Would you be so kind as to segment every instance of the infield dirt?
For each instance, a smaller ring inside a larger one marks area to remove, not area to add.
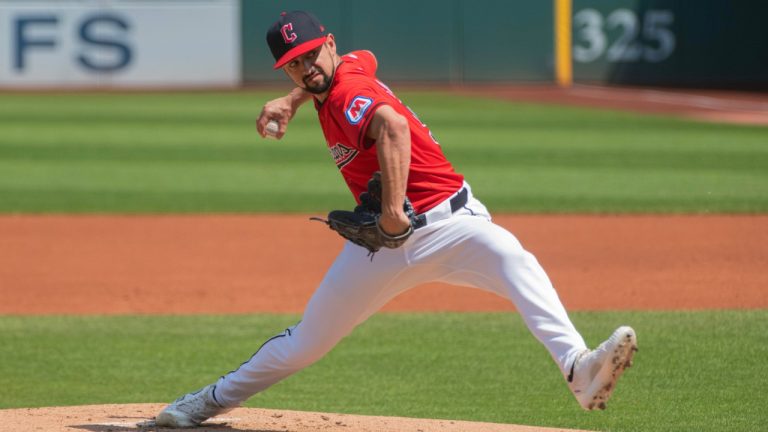
[[[342,239],[326,228],[299,215],[237,216],[0,216],[0,314],[159,314],[300,312],[342,245]],[[495,221],[512,231],[546,268],[568,310],[653,309],[732,309],[768,307],[768,253],[768,216],[536,216],[497,216]],[[483,311],[514,310],[508,301],[478,290],[432,283],[405,293],[386,306],[383,311]]]

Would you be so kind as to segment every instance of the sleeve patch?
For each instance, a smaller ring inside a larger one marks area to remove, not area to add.
[[[363,96],[354,97],[345,111],[345,115],[349,123],[353,125],[356,125],[364,118],[365,114],[372,104],[373,103],[373,99]]]

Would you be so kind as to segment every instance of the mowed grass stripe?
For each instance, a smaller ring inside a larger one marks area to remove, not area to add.
[[[501,313],[379,314],[361,326],[323,360],[249,401],[247,406],[318,411],[473,420],[614,431],[728,431],[759,430],[765,424],[767,396],[761,379],[764,359],[768,356],[768,338],[764,331],[768,310],[742,311],[572,313],[572,318],[591,346],[599,343],[617,326],[628,322],[638,330],[640,347],[635,366],[626,373],[606,412],[583,412],[574,401],[547,352],[530,335],[518,315]],[[230,316],[0,317],[0,373],[4,390],[0,395],[0,408],[82,404],[164,402],[205,384],[249,358],[264,340],[299,320],[295,315]]]
[[[320,212],[352,205],[352,199],[331,159],[311,105],[303,107],[289,127],[288,135],[281,142],[261,140],[255,132],[254,120],[264,102],[280,94],[273,92],[235,92],[227,93],[91,94],[4,94],[0,106],[0,212]],[[768,128],[701,123],[616,112],[506,102],[434,92],[404,92],[400,95],[430,127],[457,169],[466,174],[476,193],[494,212],[621,212],[755,213],[768,211]]]

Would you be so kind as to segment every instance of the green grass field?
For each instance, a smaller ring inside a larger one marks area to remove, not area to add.
[[[574,313],[572,318],[592,346],[602,341],[618,324],[629,323],[637,328],[641,350],[605,412],[581,412],[545,351],[528,333],[517,314],[382,314],[374,317],[317,364],[249,401],[250,406],[366,414],[460,419],[618,431],[743,431],[764,429],[768,419],[764,360],[768,355],[768,310],[750,311]],[[0,213],[148,213],[315,212],[351,206],[351,199],[327,151],[311,106],[301,110],[283,142],[261,140],[255,132],[254,119],[265,100],[278,94],[251,91],[234,93],[112,94],[0,94]],[[765,213],[768,209],[768,128],[709,124],[615,112],[509,103],[428,92],[410,92],[399,94],[431,128],[458,170],[466,174],[474,190],[493,212],[576,213]],[[299,319],[291,315],[176,317],[30,317],[0,316],[0,408],[103,403],[164,402],[205,384],[246,360],[262,341]]]
[[[626,373],[606,412],[583,412],[570,394],[546,351],[533,339],[517,314],[381,314],[366,322],[321,361],[249,401],[247,406],[316,411],[470,420],[615,431],[761,431],[766,424],[768,399],[761,367],[768,356],[767,311],[716,311],[708,312],[658,312],[574,313],[572,318],[590,344],[600,343],[615,326],[629,321],[638,329],[640,349],[633,367]],[[298,321],[298,316],[248,316],[141,317],[0,317],[0,374],[3,378],[0,408],[78,404],[163,402],[203,385],[247,360],[265,339]]]
[[[351,206],[351,197],[332,162],[311,106],[302,107],[283,142],[262,140],[255,132],[254,120],[265,100],[278,94],[244,93],[117,94],[3,94],[0,98],[0,212],[309,212]],[[768,211],[768,128],[708,124],[614,112],[517,104],[432,93],[405,93],[401,96],[431,129],[458,170],[466,174],[476,194],[495,212],[714,212],[745,213]]]

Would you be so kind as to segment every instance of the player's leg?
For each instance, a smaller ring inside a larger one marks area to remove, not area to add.
[[[452,283],[477,287],[494,292],[513,301],[520,314],[533,334],[548,350],[560,369],[575,397],[584,409],[605,408],[617,381],[626,367],[631,365],[633,355],[637,348],[636,333],[629,327],[621,327],[607,340],[593,351],[588,351],[583,339],[571,322],[558,296],[545,272],[534,256],[523,248],[518,240],[507,230],[492,223],[487,218],[465,215],[484,211],[484,207],[478,203],[474,212],[471,201],[469,206],[462,211],[463,215],[453,218],[440,229],[444,241],[452,242],[452,248],[437,259],[446,270],[440,280]]]
[[[428,257],[433,264],[439,264],[442,274],[437,278],[448,283],[475,287],[494,292],[512,301],[532,333],[548,350],[565,376],[578,354],[586,349],[585,342],[572,323],[547,275],[534,256],[523,248],[520,243],[511,233],[482,216],[486,209],[473,198],[466,208],[447,221],[438,223],[436,227],[427,226],[423,230],[438,229],[440,236],[425,236],[435,242],[444,242],[445,246],[438,244],[425,246],[424,250],[441,251]],[[428,258],[416,255],[414,261]]]
[[[406,264],[403,250],[387,250],[376,254],[374,263],[363,248],[348,242],[331,267],[308,303],[301,321],[296,325],[269,339],[259,348],[253,356],[233,371],[220,378],[216,383],[201,390],[184,396],[164,409],[157,417],[158,425],[173,427],[184,427],[198,425],[207,418],[223,413],[261,391],[318,360],[335,346],[338,342],[378,309],[376,305],[384,292],[389,292],[394,278]]]
[[[235,406],[279,381],[319,360],[358,325],[377,310],[370,306],[405,264],[402,253],[389,252],[377,253],[372,261],[361,247],[347,243],[345,247],[327,273],[310,300],[300,323],[265,342],[257,352],[237,369],[221,378],[217,384],[215,396],[224,406]]]

